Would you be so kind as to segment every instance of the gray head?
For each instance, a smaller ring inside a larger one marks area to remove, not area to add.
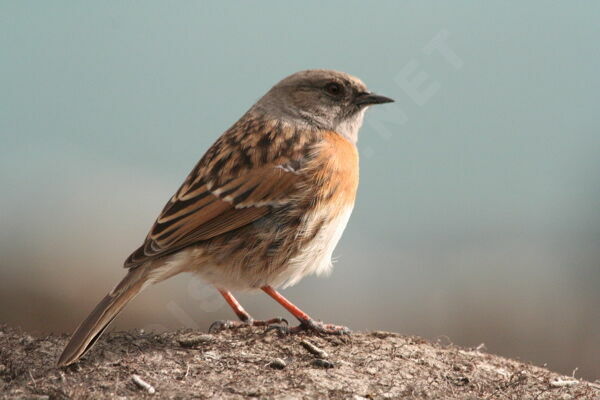
[[[306,70],[290,75],[278,83],[254,105],[253,110],[265,113],[268,117],[278,119],[295,124],[302,124],[314,128],[330,130],[340,133],[355,143],[358,131],[362,123],[365,109],[371,105],[392,102],[392,99],[369,92],[366,86],[361,80],[346,73],[330,70]]]

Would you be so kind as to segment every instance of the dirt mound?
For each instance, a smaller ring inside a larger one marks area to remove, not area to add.
[[[78,364],[59,370],[54,365],[67,339],[66,335],[37,338],[5,326],[0,326],[0,398],[61,399],[145,397],[164,398],[254,398],[293,399],[297,398],[370,399],[390,398],[421,399],[600,399],[600,385],[562,376],[542,368],[492,355],[476,349],[466,349],[386,332],[356,333],[347,337],[324,337],[312,335],[279,336],[277,332],[256,328],[246,328],[214,334],[207,334],[189,330],[157,334],[140,332],[118,332],[105,335],[88,355]]]

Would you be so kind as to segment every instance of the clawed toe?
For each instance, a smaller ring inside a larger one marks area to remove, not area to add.
[[[272,325],[267,328],[268,331],[274,330],[283,335],[305,332],[313,332],[321,334],[334,335],[347,335],[351,334],[351,330],[347,327],[330,324],[325,324],[319,321],[315,321],[310,319],[301,322],[298,326],[292,327],[277,325]]]
[[[267,327],[265,332],[275,331],[280,335],[286,335],[290,333],[291,328],[287,325],[287,320],[285,325],[277,324],[272,324]]]

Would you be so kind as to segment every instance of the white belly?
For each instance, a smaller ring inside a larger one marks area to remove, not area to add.
[[[313,274],[319,275],[330,273],[332,266],[332,254],[345,229],[351,214],[353,208],[350,204],[334,219],[328,224],[322,227],[318,234],[307,246],[300,254],[291,259],[287,267],[269,283],[272,286],[285,288],[293,285],[300,281],[303,277]],[[312,218],[318,220],[322,217],[315,214]]]

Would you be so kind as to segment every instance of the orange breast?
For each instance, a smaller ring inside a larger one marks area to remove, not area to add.
[[[327,203],[335,208],[343,208],[343,206],[354,203],[359,179],[359,162],[358,153],[355,145],[337,133],[327,131],[324,135],[324,140],[318,145],[315,159],[314,160],[313,178],[315,183],[317,201]]]

